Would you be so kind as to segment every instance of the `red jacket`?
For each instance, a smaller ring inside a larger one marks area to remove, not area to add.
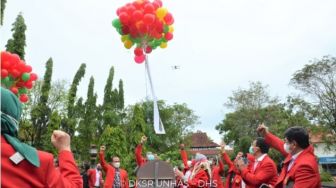
[[[288,166],[293,155],[286,153],[283,147],[284,143],[281,139],[270,133],[265,134],[265,140],[268,144],[282,153],[285,157],[284,165],[275,186],[277,188],[281,188],[289,182],[293,182],[293,188],[320,188],[321,186],[320,178],[317,161],[314,155],[314,149],[312,145],[302,151],[296,159],[293,164],[290,170],[287,173]]]
[[[21,161],[17,166],[9,159],[15,152],[13,148],[6,140],[2,135],[1,137],[1,188],[26,188],[33,187],[31,188],[45,187],[62,188],[66,187],[77,188],[83,188],[83,183],[79,171],[76,165],[75,161],[71,152],[67,151],[61,151],[58,156],[59,160],[59,170],[55,170],[53,159],[53,155],[49,153],[41,151],[38,151],[38,154],[40,162],[40,167],[35,167],[25,160]]]
[[[96,177],[96,171],[98,170],[94,169],[89,169],[87,173],[89,181],[89,186],[90,188],[94,188],[95,187]],[[104,183],[102,175],[102,173],[103,172],[99,171],[100,176],[99,180],[100,184],[100,186]]]
[[[104,153],[100,152],[99,155],[100,163],[104,170],[106,174],[105,182],[104,187],[105,188],[109,188],[113,187],[114,180],[115,174],[116,169],[112,166],[107,163],[106,162],[104,158]],[[119,168],[120,172],[120,174],[121,188],[129,188],[129,184],[127,171],[124,170]]]
[[[207,174],[206,170],[202,169],[192,178],[189,178],[188,183],[189,186],[187,187],[194,188],[209,188],[210,186],[210,179],[208,173]]]
[[[220,188],[224,188],[222,180],[220,173],[223,172],[224,168],[224,165],[221,159],[219,159],[219,164],[218,166],[214,166],[212,170],[212,182],[214,187]]]
[[[187,163],[188,159],[188,156],[186,150],[182,149],[180,151],[181,158],[183,162],[184,167],[183,171],[184,175],[189,169],[189,167]]]
[[[226,178],[225,184],[225,188],[229,188],[231,183],[231,188],[241,188],[242,180],[243,182],[240,172],[233,163],[227,154],[228,153],[222,153],[222,158],[225,163],[228,164],[229,170],[228,169],[228,174]],[[253,167],[254,162],[254,158],[252,155],[248,154],[247,153],[247,158],[249,162],[247,169],[252,169]]]
[[[138,144],[135,150],[135,154],[136,162],[138,166],[139,167],[140,167],[147,162],[147,159],[142,156],[142,144]]]
[[[277,169],[275,164],[273,160],[267,155],[266,155],[263,160],[258,163],[255,170],[246,168],[241,171],[242,177],[248,188],[259,188],[261,184],[265,183],[265,184],[274,186],[277,181]]]

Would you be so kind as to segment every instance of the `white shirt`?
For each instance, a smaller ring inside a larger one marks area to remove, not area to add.
[[[100,170],[99,172],[96,168],[96,177],[95,186],[100,186]]]
[[[297,158],[303,151],[300,151],[300,152],[292,156],[291,161],[288,166],[287,171],[288,172],[292,167],[294,163],[294,162]]]
[[[253,171],[255,171],[257,166],[259,163],[260,162],[264,159],[267,154],[264,154],[260,156],[255,160]]]

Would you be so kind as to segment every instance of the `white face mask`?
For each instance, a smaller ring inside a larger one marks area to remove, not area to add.
[[[283,147],[286,152],[289,153],[290,153],[290,145],[288,143],[284,143]]]
[[[119,168],[120,166],[120,162],[114,162],[113,165],[115,168]]]

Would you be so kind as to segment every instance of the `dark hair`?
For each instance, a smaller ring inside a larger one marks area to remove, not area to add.
[[[260,148],[262,153],[268,153],[269,149],[269,145],[265,142],[265,139],[261,137],[257,137],[256,140],[256,146]]]
[[[293,127],[291,127],[286,130],[284,135],[285,137],[289,142],[296,141],[300,148],[304,149],[308,147],[309,145],[309,137],[308,133],[304,128],[297,126]]]
[[[113,158],[119,158],[120,160],[120,157],[116,155],[115,155],[111,157],[112,162],[113,162]]]

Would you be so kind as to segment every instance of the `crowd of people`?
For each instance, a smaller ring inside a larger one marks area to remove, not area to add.
[[[303,127],[293,127],[286,129],[283,141],[271,133],[265,125],[261,124],[256,130],[261,137],[257,137],[252,143],[248,153],[239,152],[232,161],[225,149],[225,144],[221,144],[221,149],[218,155],[218,160],[210,159],[200,153],[196,153],[192,160],[188,160],[188,155],[184,145],[180,144],[180,151],[183,168],[174,168],[176,180],[174,186],[178,188],[279,188],[287,187],[302,188],[320,188],[321,184],[317,161],[314,152],[314,148],[309,142],[308,132]],[[117,156],[113,156],[110,163],[105,160],[105,146],[100,147],[99,162],[94,169],[85,164],[84,171],[80,173],[71,151],[70,136],[62,131],[56,130],[52,133],[51,142],[58,151],[58,159],[54,160],[52,154],[40,151],[20,141],[18,137],[19,122],[21,114],[21,105],[16,96],[6,89],[1,88],[1,187],[7,188],[50,187],[68,187],[79,188],[83,187],[96,188],[130,188],[127,171],[120,166],[122,160]],[[144,135],[135,149],[136,163],[139,169],[149,161],[158,160],[158,156],[150,152],[146,153],[146,158],[142,154],[143,146],[147,139]],[[280,172],[275,163],[268,154],[270,147],[279,151],[285,158]],[[221,178],[226,164],[228,168],[225,178]]]

